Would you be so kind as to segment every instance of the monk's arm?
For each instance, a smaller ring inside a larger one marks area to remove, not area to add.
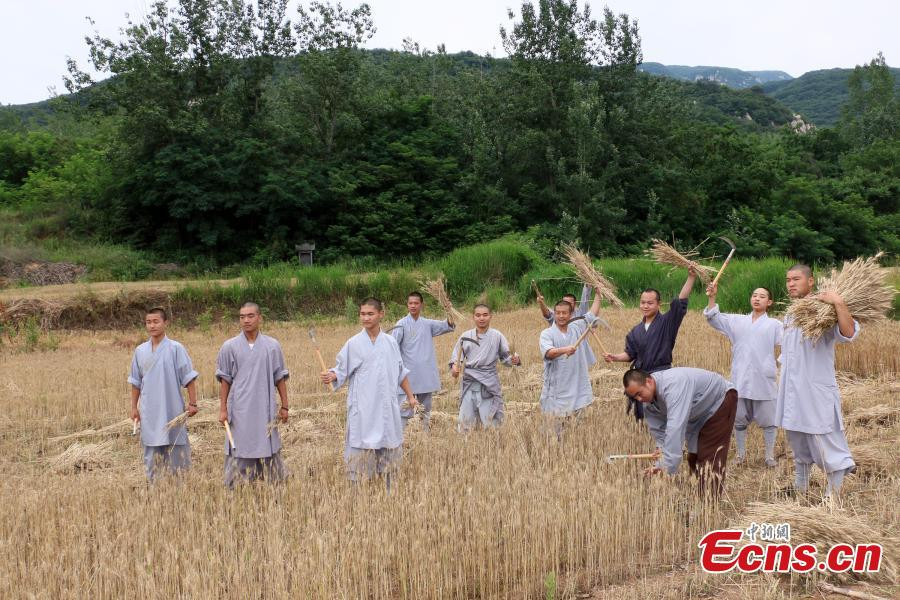
[[[227,400],[231,385],[231,384],[223,379],[220,382],[220,390],[219,394],[220,404],[220,412],[219,421],[223,423],[227,421]]]
[[[138,408],[138,403],[140,395],[140,389],[132,385],[131,388],[131,408],[132,420],[136,419],[140,421],[140,414]]]
[[[287,378],[283,378],[276,383],[276,388],[279,394],[281,402],[281,407],[288,408],[288,397],[286,383]]]
[[[689,274],[679,294],[679,299],[685,300],[689,297],[695,282],[697,278],[697,274],[695,269],[692,266],[689,270]]]

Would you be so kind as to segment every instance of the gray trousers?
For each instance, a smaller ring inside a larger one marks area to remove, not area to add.
[[[419,409],[423,423],[423,427],[425,431],[429,431],[430,427],[430,422],[432,407],[432,392],[427,393],[415,394],[416,399],[419,405]],[[401,411],[401,414],[404,431],[409,421],[413,416],[415,412],[411,407]]]
[[[353,481],[370,478],[376,474],[390,474],[398,466],[402,456],[402,447],[370,449],[356,448],[346,446],[344,454],[344,458],[348,471],[348,478]]]
[[[176,474],[191,467],[190,446],[188,442],[182,445],[148,446],[143,446],[143,461],[145,474],[149,482],[153,483],[161,476],[167,474]]]
[[[288,474],[279,451],[271,456],[259,458],[247,458],[235,457],[229,454],[225,456],[224,471],[224,484],[231,490],[237,482],[251,482],[259,479],[276,483],[285,480]]]
[[[503,404],[502,400],[491,396],[485,398],[483,394],[483,386],[475,381],[470,387],[468,391],[461,399],[458,418],[458,428],[460,432],[468,431],[478,426],[485,428],[497,427],[501,425],[504,417]]]

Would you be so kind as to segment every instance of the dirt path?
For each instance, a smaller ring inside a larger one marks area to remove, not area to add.
[[[57,300],[90,294],[100,298],[112,297],[122,292],[128,292],[146,290],[170,292],[192,285],[211,285],[226,286],[241,283],[244,279],[237,278],[233,279],[207,280],[173,280],[153,281],[80,283],[57,285],[11,288],[0,291],[0,302],[8,302],[12,300],[26,298],[32,299]]]

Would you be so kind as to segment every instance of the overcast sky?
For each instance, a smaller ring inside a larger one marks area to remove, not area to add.
[[[900,1],[892,0],[763,0],[740,2],[733,0],[610,0],[607,4],[615,13],[626,12],[639,22],[644,60],[667,64],[727,66],[748,70],[783,70],[796,77],[810,70],[835,67],[849,67],[867,62],[881,50],[890,65],[900,64]],[[84,18],[91,15],[102,35],[117,36],[128,12],[134,17],[144,15],[150,0],[0,0],[0,104],[16,104],[42,100],[49,96],[48,87],[53,86],[61,93],[66,55],[78,59],[84,68],[86,53],[83,37],[93,31]],[[497,28],[507,23],[507,8],[518,12],[521,0],[370,0],[377,33],[367,46],[398,49],[406,36],[431,49],[443,42],[449,52],[468,50],[481,54],[503,55]],[[592,10],[599,16],[605,3],[592,2]],[[352,0],[343,0],[346,7],[357,4]]]

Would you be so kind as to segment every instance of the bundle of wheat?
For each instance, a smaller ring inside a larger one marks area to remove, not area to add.
[[[900,422],[900,406],[894,406],[883,404],[878,404],[870,407],[861,407],[852,411],[848,416],[847,421],[853,424],[866,426],[870,427],[875,426],[889,426],[894,424]]]
[[[594,266],[589,256],[582,252],[572,244],[565,244],[562,249],[567,259],[575,272],[576,276],[583,282],[599,292],[601,297],[609,301],[612,305],[620,308],[624,306],[623,302],[616,296],[616,289],[613,283],[603,276]]]
[[[660,263],[670,265],[674,268],[682,268],[687,269],[694,268],[698,276],[704,284],[708,284],[717,271],[713,268],[699,263],[693,258],[700,256],[696,248],[690,250],[682,253],[677,250],[672,246],[663,241],[658,239],[653,239],[653,245],[647,253]]]
[[[128,418],[98,429],[87,429],[69,434],[48,438],[48,441],[53,442],[62,441],[87,437],[110,435],[123,435],[131,433],[133,424],[132,419]]]
[[[447,317],[455,323],[463,323],[464,317],[459,311],[455,309],[446,291],[444,278],[443,274],[439,274],[435,279],[422,281],[421,284],[423,290],[434,298],[443,309]]]
[[[846,304],[851,315],[860,323],[870,323],[883,319],[891,309],[896,289],[886,284],[887,271],[877,263],[883,252],[867,259],[859,258],[852,261],[845,261],[840,271],[833,269],[828,277],[823,279],[818,287],[819,291],[832,291],[838,293]],[[793,300],[787,308],[786,315],[792,318],[791,327],[799,328],[808,339],[817,340],[837,323],[837,314],[833,305],[821,301],[813,294],[802,298]]]
[[[170,431],[175,428],[185,425],[188,419],[188,412],[184,411],[174,418],[167,422],[165,429],[166,431]]]
[[[68,447],[65,451],[49,460],[51,470],[61,473],[84,470],[91,470],[108,466],[111,462],[110,455],[114,440],[110,440],[96,444],[81,444],[77,442]]]
[[[855,573],[851,571],[833,574],[837,579],[846,581],[852,578],[865,578],[875,581],[895,582],[900,574],[896,560],[900,546],[900,539],[892,536],[871,526],[859,515],[850,513],[842,509],[830,508],[826,506],[802,506],[794,502],[784,501],[771,503],[759,502],[751,502],[734,525],[736,529],[746,529],[752,523],[781,523],[786,522],[790,524],[790,540],[792,544],[810,543],[821,549],[828,549],[837,544],[863,544],[880,543],[884,549],[880,571],[871,573]]]

